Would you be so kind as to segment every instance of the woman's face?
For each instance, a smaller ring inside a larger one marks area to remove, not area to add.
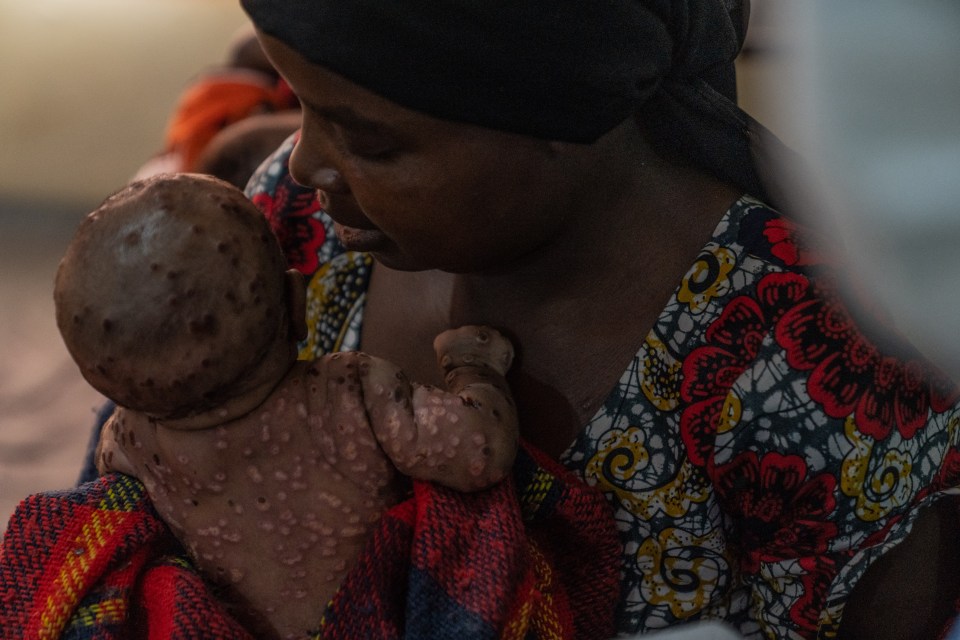
[[[324,207],[336,223],[337,235],[349,249],[368,251],[388,267],[409,270],[437,268],[453,272],[475,272],[505,268],[552,241],[561,232],[571,206],[588,146],[556,144],[532,138],[438,119],[406,109],[308,61],[276,39],[260,34],[265,51],[302,101],[303,113],[302,133],[291,160],[291,172],[296,181],[319,190]]]

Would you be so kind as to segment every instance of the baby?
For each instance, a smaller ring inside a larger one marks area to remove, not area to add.
[[[55,283],[56,321],[71,355],[90,384],[117,403],[118,408],[104,427],[97,457],[100,472],[118,471],[141,479],[158,512],[239,617],[258,637],[299,638],[318,626],[322,613],[384,510],[404,498],[407,475],[469,492],[504,479],[514,459],[518,436],[516,413],[503,376],[514,358],[511,344],[491,328],[465,327],[440,334],[434,344],[449,391],[409,382],[395,364],[360,352],[344,352],[309,361],[297,360],[297,341],[305,336],[303,279],[298,272],[286,269],[283,255],[264,217],[234,186],[206,175],[159,175],[131,185],[103,202],[80,226],[59,267]]]

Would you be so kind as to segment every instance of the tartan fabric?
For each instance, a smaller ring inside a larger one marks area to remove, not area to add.
[[[613,636],[613,614],[619,591],[619,543],[608,505],[600,493],[578,481],[558,464],[529,449],[522,449],[512,477],[488,491],[466,494],[415,481],[412,497],[388,511],[311,636],[324,639],[475,638],[543,639],[604,638]],[[71,491],[32,495],[24,501],[10,520],[0,556],[0,628],[3,639],[128,640],[132,638],[198,640],[250,638],[212,594],[155,513],[138,481],[113,473]]]

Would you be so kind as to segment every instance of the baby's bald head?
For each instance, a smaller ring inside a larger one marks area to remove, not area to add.
[[[67,347],[91,385],[121,405],[160,417],[177,418],[214,407],[234,394],[234,385],[243,381],[279,340],[290,341],[286,314],[285,263],[282,252],[264,217],[237,188],[214,178],[193,174],[159,175],[133,184],[109,198],[82,222],[60,265],[55,282],[56,320]]]

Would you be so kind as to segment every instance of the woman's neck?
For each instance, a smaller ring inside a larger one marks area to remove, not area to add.
[[[520,411],[524,437],[557,456],[599,408],[643,342],[672,293],[739,193],[703,173],[650,158],[640,158],[613,171],[610,166],[598,166],[593,182],[587,181],[566,210],[567,219],[551,242],[506,268],[479,273],[395,272],[376,264],[365,315],[361,348],[396,361],[416,380],[440,382],[430,345],[434,336],[444,329],[465,324],[489,324],[502,330],[514,341],[519,356],[509,377]]]

